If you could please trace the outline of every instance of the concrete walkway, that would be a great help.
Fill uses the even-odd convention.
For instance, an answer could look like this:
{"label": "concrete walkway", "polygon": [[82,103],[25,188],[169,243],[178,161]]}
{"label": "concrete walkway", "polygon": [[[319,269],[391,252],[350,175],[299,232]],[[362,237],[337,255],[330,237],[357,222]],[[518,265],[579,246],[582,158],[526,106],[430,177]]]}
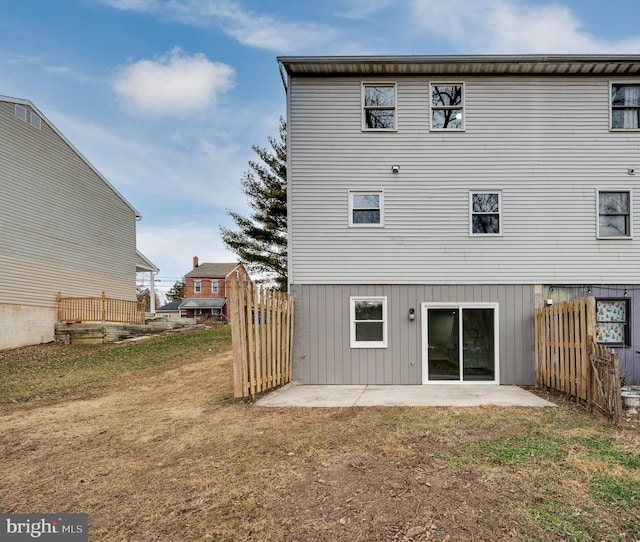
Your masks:
{"label": "concrete walkway", "polygon": [[533,407],[552,407],[557,406],[517,386],[480,385],[303,385],[293,382],[257,400],[256,405],[266,407],[328,407],[381,406],[455,406],[459,407],[486,405]]}

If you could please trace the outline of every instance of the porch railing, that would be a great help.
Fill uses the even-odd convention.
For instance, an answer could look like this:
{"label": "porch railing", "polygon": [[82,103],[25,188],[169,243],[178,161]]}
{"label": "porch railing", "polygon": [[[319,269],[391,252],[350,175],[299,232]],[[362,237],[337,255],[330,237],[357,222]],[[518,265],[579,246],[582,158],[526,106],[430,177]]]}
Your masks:
{"label": "porch railing", "polygon": [[145,301],[132,301],[108,298],[104,291],[100,297],[90,297],[82,298],[62,297],[60,291],[57,296],[58,311],[57,316],[58,321],[106,322],[111,322],[135,324],[145,324]]}

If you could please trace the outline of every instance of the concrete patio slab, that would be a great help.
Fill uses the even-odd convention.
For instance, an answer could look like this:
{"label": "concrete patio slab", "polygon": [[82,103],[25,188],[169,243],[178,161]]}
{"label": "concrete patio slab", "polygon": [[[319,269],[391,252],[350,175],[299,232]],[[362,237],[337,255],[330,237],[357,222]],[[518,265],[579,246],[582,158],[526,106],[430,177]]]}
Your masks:
{"label": "concrete patio slab", "polygon": [[293,382],[260,398],[255,405],[265,407],[322,407],[385,406],[454,406],[458,407],[487,405],[533,407],[554,407],[555,405],[522,388],[515,386],[485,385],[303,385]]}

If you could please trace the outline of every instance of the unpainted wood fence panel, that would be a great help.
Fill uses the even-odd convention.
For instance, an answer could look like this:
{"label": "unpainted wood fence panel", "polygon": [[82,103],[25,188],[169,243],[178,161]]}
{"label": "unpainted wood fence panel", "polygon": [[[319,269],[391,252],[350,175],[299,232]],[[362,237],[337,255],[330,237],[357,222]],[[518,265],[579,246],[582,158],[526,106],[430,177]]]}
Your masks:
{"label": "unpainted wood fence panel", "polygon": [[292,371],[293,321],[293,298],[282,292],[257,286],[248,282],[232,281],[229,286],[230,319],[232,328],[234,391],[234,397],[253,397],[258,393],[283,385],[291,381]]}
{"label": "unpainted wood fence panel", "polygon": [[83,298],[72,298],[62,297],[60,292],[57,296],[58,310],[58,321],[108,322],[136,324],[145,324],[145,302],[131,301],[108,298],[103,291],[101,297]]}
{"label": "unpainted wood fence panel", "polygon": [[536,309],[535,314],[536,342],[536,380],[538,386],[560,391],[588,403],[591,408],[599,410],[615,421],[620,421],[622,407],[618,355],[614,350],[596,343],[595,299],[591,297]]}

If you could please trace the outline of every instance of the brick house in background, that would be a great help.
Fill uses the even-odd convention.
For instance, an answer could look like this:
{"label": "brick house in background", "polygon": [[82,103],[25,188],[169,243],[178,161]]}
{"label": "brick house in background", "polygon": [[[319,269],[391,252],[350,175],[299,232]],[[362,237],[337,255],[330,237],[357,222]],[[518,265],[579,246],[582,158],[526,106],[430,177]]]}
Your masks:
{"label": "brick house in background", "polygon": [[230,263],[199,263],[197,255],[193,260],[193,269],[185,275],[185,298],[179,307],[182,316],[194,318],[211,317],[227,322],[229,318],[229,311],[226,303],[227,297],[227,289],[229,281],[251,281],[250,277],[242,265],[236,262]]}

